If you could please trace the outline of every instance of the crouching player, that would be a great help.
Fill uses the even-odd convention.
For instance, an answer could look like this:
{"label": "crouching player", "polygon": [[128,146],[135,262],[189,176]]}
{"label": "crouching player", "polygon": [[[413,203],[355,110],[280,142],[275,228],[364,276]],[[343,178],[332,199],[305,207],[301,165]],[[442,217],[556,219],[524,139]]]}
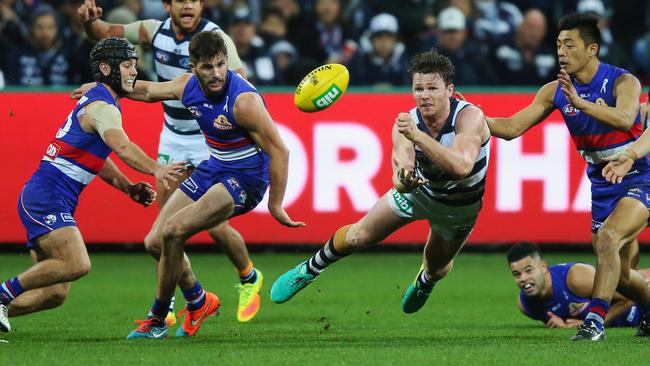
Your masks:
{"label": "crouching player", "polygon": [[[593,287],[595,276],[595,268],[589,264],[581,263],[565,263],[549,266],[542,257],[539,247],[533,242],[519,242],[510,248],[507,257],[513,277],[520,291],[517,303],[520,310],[527,316],[533,319],[541,321],[549,328],[574,328],[582,324],[587,315],[593,292]],[[610,310],[605,319],[605,325],[612,327],[623,326],[637,326],[641,320],[642,310],[630,300],[615,292]],[[650,268],[637,271],[645,277],[647,282],[650,277]]]}
{"label": "crouching player", "polygon": [[184,168],[184,163],[161,165],[147,156],[139,147],[130,141],[122,128],[121,112],[119,102],[121,97],[132,91],[137,73],[135,65],[137,58],[134,46],[125,39],[107,38],[96,44],[90,54],[91,66],[97,86],[87,92],[78,102],[48,147],[36,171],[22,189],[18,203],[18,213],[27,232],[27,246],[30,250],[34,265],[24,272],[0,284],[0,330],[8,332],[11,328],[7,317],[31,313],[56,307],[62,304],[67,296],[71,282],[87,274],[91,266],[84,242],[75,220],[74,215],[80,193],[93,178],[97,175],[113,186],[129,195],[131,199],[145,206],[152,205],[156,193],[148,183],[142,182],[132,184],[108,157],[113,150],[130,168],[152,175],[163,184],[168,185]]}

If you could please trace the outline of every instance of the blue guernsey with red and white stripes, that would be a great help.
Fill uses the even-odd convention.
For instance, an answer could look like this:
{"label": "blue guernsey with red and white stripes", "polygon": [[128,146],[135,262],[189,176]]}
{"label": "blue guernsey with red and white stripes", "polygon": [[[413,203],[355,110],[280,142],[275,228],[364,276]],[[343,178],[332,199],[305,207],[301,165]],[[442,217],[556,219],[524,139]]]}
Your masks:
{"label": "blue guernsey with red and white stripes", "polygon": [[229,70],[223,92],[215,97],[207,97],[202,90],[196,76],[192,75],[183,91],[182,102],[198,122],[202,133],[209,148],[212,157],[223,162],[232,162],[241,161],[260,154],[264,154],[251,137],[247,130],[238,125],[233,110],[236,99],[241,93],[250,92],[259,94],[255,87],[236,73]]}
{"label": "blue guernsey with red and white stripes", "polygon": [[78,102],[74,109],[68,116],[62,127],[57,132],[55,138],[49,145],[38,169],[34,175],[38,175],[43,169],[49,172],[55,172],[62,176],[62,179],[71,191],[70,193],[78,195],[82,190],[98,173],[102,168],[107,158],[112,151],[105,143],[97,132],[86,132],[81,127],[78,118],[84,107],[96,101],[102,101],[120,108],[116,101],[103,84],[99,84],[87,92]]}
{"label": "blue guernsey with red and white stripes", "polygon": [[[569,102],[561,90],[559,83],[553,101],[556,108],[560,110],[578,151],[588,164],[587,173],[591,181],[600,183],[605,181],[601,174],[602,166],[602,158],[624,150],[631,144],[640,137],[643,132],[643,126],[640,114],[638,114],[631,129],[627,131],[619,131],[600,122],[585,113],[574,108]],[[614,107],[616,103],[614,92],[615,83],[620,75],[627,74],[626,70],[601,62],[597,72],[590,83],[582,85],[572,80],[574,87],[581,98],[594,103]],[[648,159],[639,159],[632,170],[635,174],[642,175],[650,170]]]}

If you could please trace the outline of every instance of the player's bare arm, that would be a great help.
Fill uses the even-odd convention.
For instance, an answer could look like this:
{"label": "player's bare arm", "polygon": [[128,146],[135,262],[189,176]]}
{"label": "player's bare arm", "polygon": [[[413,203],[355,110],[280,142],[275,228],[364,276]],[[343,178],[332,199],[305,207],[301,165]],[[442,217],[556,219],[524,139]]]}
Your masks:
{"label": "player's bare arm", "polygon": [[122,128],[121,116],[116,107],[103,102],[95,102],[86,106],[84,115],[79,116],[80,123],[83,129],[87,131],[96,131],[102,139],[127,165],[136,170],[146,174],[153,175],[169,189],[169,181],[177,181],[177,176],[181,174],[180,171],[185,169],[185,162],[161,165],[147,156],[138,146],[131,142]]}
{"label": "player's bare arm", "polygon": [[129,99],[147,102],[156,102],[166,100],[180,100],[186,85],[192,74],[187,73],[174,78],[171,81],[163,82],[137,81],[134,86],[134,91],[125,96]]}
{"label": "player's bare arm", "polygon": [[399,132],[397,124],[394,124],[392,131],[392,157],[391,161],[392,173],[392,182],[397,191],[402,193],[411,191],[419,186],[428,182],[426,179],[417,176],[415,172],[415,150],[412,142]]}
{"label": "player's bare arm", "polygon": [[482,141],[487,139],[489,135],[482,112],[479,108],[469,107],[459,112],[456,122],[456,135],[453,146],[449,148],[442,145],[433,138],[418,129],[409,113],[400,113],[396,122],[399,132],[420,148],[428,159],[450,175],[460,178],[467,176],[471,171],[479,153]]}
{"label": "player's bare arm", "polygon": [[591,298],[593,289],[595,274],[595,268],[589,264],[579,263],[575,263],[569,270],[567,274],[567,288],[578,296],[586,298]]}
{"label": "player's bare arm", "polygon": [[156,196],[156,192],[150,184],[146,182],[141,182],[133,183],[124,175],[109,157],[97,175],[103,180],[114,187],[128,195],[134,201],[146,207],[150,206],[155,200]]}
{"label": "player's bare arm", "polygon": [[594,118],[605,125],[623,131],[631,129],[638,114],[640,109],[639,99],[641,95],[641,86],[639,80],[631,74],[624,74],[618,77],[615,82],[613,95],[616,99],[616,106],[610,106],[590,102],[584,99],[580,98],[566,71],[561,70],[558,79],[562,86],[562,91],[573,106],[577,109]]}
{"label": "player's bare arm", "polygon": [[635,161],[641,158],[645,158],[650,152],[650,129],[646,129],[639,139],[635,141],[624,151],[602,159],[609,163],[602,169],[602,174],[609,182],[614,184],[621,183],[623,179],[631,169]]}
{"label": "player's bare arm", "polygon": [[540,123],[554,111],[553,97],[558,84],[556,80],[542,86],[538,91],[532,103],[512,116],[507,118],[495,117],[486,117],[489,128],[492,135],[503,139],[510,140],[520,136],[534,126]]}
{"label": "player's bare arm", "polygon": [[97,40],[109,37],[114,37],[127,38],[131,43],[146,44],[150,44],[152,39],[152,35],[151,31],[157,22],[156,20],[147,20],[126,24],[127,25],[108,23],[100,19],[104,10],[95,4],[95,0],[85,0],[77,10],[79,18],[83,24],[86,32],[90,38]]}
{"label": "player's bare arm", "polygon": [[268,208],[270,212],[277,221],[286,226],[293,227],[305,226],[305,223],[293,221],[281,206],[284,198],[288,176],[288,167],[289,151],[279,134],[277,127],[266,109],[260,96],[256,93],[248,92],[240,94],[235,102],[233,112],[239,125],[247,130],[258,146],[269,155],[270,161],[269,168],[270,182]]}

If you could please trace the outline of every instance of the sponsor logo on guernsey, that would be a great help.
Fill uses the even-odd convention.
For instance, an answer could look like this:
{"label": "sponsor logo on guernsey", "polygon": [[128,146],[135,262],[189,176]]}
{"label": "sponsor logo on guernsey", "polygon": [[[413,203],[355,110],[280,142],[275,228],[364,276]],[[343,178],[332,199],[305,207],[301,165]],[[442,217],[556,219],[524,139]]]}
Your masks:
{"label": "sponsor logo on guernsey", "polygon": [[159,164],[164,165],[168,164],[170,161],[171,160],[169,155],[159,153],[158,155],[158,159],[157,159]]}
{"label": "sponsor logo on guernsey", "polygon": [[192,177],[190,177],[186,179],[182,184],[184,186],[193,193],[197,193],[195,192],[199,189],[198,188],[197,184],[193,181]]}
{"label": "sponsor logo on guernsey", "polygon": [[581,112],[569,103],[562,108],[562,113],[566,115],[567,116],[574,116]]}
{"label": "sponsor logo on guernsey", "polygon": [[53,214],[47,214],[43,219],[46,224],[51,226],[55,224],[57,220],[56,216]]}
{"label": "sponsor logo on guernsey", "polygon": [[183,58],[179,60],[180,65],[184,68],[189,68],[190,61],[188,56]]}
{"label": "sponsor logo on guernsey", "polygon": [[241,204],[244,205],[247,199],[247,193],[245,191],[241,191],[238,198]]}
{"label": "sponsor logo on guernsey", "polygon": [[336,84],[332,84],[332,86],[324,93],[311,101],[319,110],[326,108],[335,102],[342,95],[342,91]]}
{"label": "sponsor logo on guernsey", "polygon": [[188,106],[188,110],[193,117],[195,118],[199,118],[202,114],[198,107],[194,106],[190,106],[189,108]]}
{"label": "sponsor logo on guernsey", "polygon": [[206,108],[213,109],[213,105],[211,104],[205,103],[202,105]]}
{"label": "sponsor logo on guernsey", "polygon": [[227,177],[227,182],[231,187],[232,189],[237,190],[241,189],[241,187],[237,179],[233,177],[229,177],[228,179]]}
{"label": "sponsor logo on guernsey", "polygon": [[569,303],[569,312],[572,316],[576,316],[582,313],[587,307],[589,303],[587,302],[579,303],[581,302],[571,302],[573,303]]}
{"label": "sponsor logo on guernsey", "polygon": [[53,160],[57,157],[61,148],[56,142],[52,142],[47,148],[45,154],[47,157]]}
{"label": "sponsor logo on guernsey", "polygon": [[602,106],[607,106],[607,105],[603,98],[597,98],[595,102],[595,104]]}
{"label": "sponsor logo on guernsey", "polygon": [[155,55],[157,60],[162,63],[166,63],[169,61],[170,57],[166,52],[159,50],[157,50]]}
{"label": "sponsor logo on guernsey", "polygon": [[66,222],[73,222],[74,224],[75,220],[74,217],[69,213],[60,213],[60,215],[63,221]]}
{"label": "sponsor logo on guernsey", "polygon": [[215,129],[222,130],[233,130],[234,126],[230,123],[225,115],[219,115],[218,117],[214,119],[213,125]]}

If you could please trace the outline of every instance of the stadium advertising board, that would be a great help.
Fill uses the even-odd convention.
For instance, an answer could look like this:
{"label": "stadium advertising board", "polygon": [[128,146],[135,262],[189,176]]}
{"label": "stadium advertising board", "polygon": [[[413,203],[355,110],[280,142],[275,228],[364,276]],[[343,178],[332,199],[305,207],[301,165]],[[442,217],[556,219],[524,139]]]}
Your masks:
{"label": "stadium advertising board", "polygon": [[[390,186],[391,127],[398,112],[407,111],[414,106],[410,94],[370,93],[347,93],[333,108],[317,113],[302,113],[294,106],[291,93],[266,93],[264,99],[291,151],[289,183],[284,205],[293,219],[307,222],[307,228],[289,229],[277,224],[265,210],[265,201],[254,212],[230,221],[250,243],[290,244],[295,243],[323,243],[336,228],[359,219]],[[585,243],[590,241],[590,186],[584,175],[584,164],[575,151],[560,115],[556,112],[520,139],[505,141],[493,138],[486,194],[483,208],[471,240],[472,244],[503,243],[525,239],[551,243]],[[41,156],[74,104],[65,93],[1,93],[0,98],[0,131],[4,173],[0,201],[0,242],[20,243],[24,241],[24,232],[16,212],[17,199],[23,184],[34,170]],[[110,187],[98,178],[83,192],[76,218],[88,243],[141,243],[157,213],[156,208],[145,209],[128,200],[126,196]],[[129,136],[151,156],[155,156],[161,126],[162,110],[159,105],[123,101],[124,125]],[[534,94],[467,94],[467,99],[483,107],[487,115],[509,115],[530,102]],[[426,240],[427,224],[422,222],[403,229],[388,239],[391,243],[418,243]],[[150,177],[135,173],[118,162],[131,179],[153,181]],[[211,242],[207,234],[199,234],[191,242]],[[641,238],[650,238],[645,232]]]}

